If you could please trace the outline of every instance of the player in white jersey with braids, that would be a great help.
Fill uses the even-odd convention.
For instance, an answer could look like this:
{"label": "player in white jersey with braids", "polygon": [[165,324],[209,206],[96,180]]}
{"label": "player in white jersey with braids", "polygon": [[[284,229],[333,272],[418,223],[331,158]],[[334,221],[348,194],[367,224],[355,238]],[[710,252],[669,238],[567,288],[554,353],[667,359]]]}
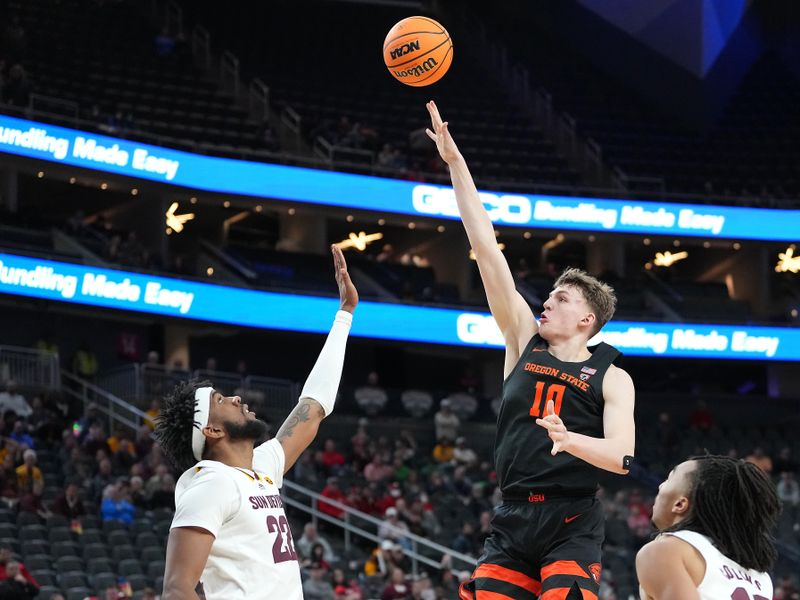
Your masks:
{"label": "player in white jersey with braids", "polygon": [[763,471],[751,463],[723,456],[703,456],[690,459],[676,466],[659,488],[653,511],[653,522],[660,535],[641,549],[635,559],[642,600],[773,600],[773,585],[768,572],[772,567],[777,555],[772,535],[780,510],[780,504],[775,485]]}
{"label": "player in white jersey with braids", "polygon": [[340,295],[340,307],[327,340],[302,390],[298,404],[280,428],[275,438],[255,447],[256,442],[266,437],[267,427],[237,396],[225,396],[208,382],[190,382],[179,385],[165,401],[155,432],[162,449],[179,468],[186,469],[176,485],[176,511],[168,538],[163,600],[197,599],[196,587],[199,581],[208,600],[303,600],[299,566],[292,535],[279,494],[283,476],[315,438],[321,422],[333,409],[342,371],[346,344],[353,312],[358,302],[358,293],[350,280],[341,250],[334,245],[332,249]]}

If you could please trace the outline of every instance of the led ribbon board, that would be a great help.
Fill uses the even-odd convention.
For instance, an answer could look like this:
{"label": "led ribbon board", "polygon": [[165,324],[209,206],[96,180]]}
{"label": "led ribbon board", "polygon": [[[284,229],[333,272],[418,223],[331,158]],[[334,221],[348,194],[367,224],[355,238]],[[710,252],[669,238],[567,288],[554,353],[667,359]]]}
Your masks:
{"label": "led ribbon board", "polygon": [[[87,305],[257,328],[319,333],[328,333],[333,316],[339,305],[338,299],[259,291],[73,264],[0,253],[0,293]],[[611,322],[592,342],[603,340],[634,356],[712,358],[800,361],[800,328],[622,322]],[[447,309],[361,301],[351,330],[354,336],[416,342],[479,347],[503,348],[503,338],[490,314]]]}
{"label": "led ribbon board", "polygon": [[[383,178],[206,156],[0,115],[0,151],[17,155],[201,190],[406,215],[459,219],[452,188]],[[784,210],[537,195],[509,194],[485,191],[480,194],[492,220],[499,225],[566,230],[780,241],[796,242],[800,224],[800,210]]]}

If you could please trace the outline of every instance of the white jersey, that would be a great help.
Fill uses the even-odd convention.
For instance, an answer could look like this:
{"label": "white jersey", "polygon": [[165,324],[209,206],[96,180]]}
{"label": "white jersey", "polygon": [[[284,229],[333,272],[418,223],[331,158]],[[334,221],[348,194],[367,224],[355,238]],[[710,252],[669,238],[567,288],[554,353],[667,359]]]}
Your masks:
{"label": "white jersey", "polygon": [[299,565],[290,529],[279,493],[285,464],[283,448],[275,438],[254,449],[253,470],[231,467],[217,461],[203,460],[183,474],[176,485],[176,511],[171,527],[201,527],[216,536],[200,580],[208,600],[303,600],[303,594]]}
{"label": "white jersey", "polygon": [[676,537],[690,544],[703,556],[706,566],[704,577],[698,588],[701,600],[773,600],[773,585],[769,574],[750,569],[746,569],[720,552],[707,537],[692,531],[677,531],[663,534]]}

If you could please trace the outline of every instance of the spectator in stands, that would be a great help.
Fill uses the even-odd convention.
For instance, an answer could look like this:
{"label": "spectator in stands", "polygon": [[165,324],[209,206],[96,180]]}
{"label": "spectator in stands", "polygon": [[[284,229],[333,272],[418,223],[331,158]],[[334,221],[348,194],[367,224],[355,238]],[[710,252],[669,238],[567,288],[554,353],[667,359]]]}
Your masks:
{"label": "spectator in stands", "polygon": [[13,574],[9,573],[8,567],[10,562],[16,562],[18,566],[18,573],[27,581],[37,587],[39,584],[22,562],[14,560],[13,555],[13,549],[11,545],[5,544],[0,544],[0,581],[4,581],[10,579],[14,579],[17,573]]}
{"label": "spectator in stands", "polygon": [[337,595],[337,600],[363,600],[363,593],[356,579],[352,579],[348,580],[344,570],[340,569],[334,569],[332,573],[332,584]]}
{"label": "spectator in stands", "polygon": [[44,486],[44,479],[41,471],[37,464],[37,456],[35,451],[29,448],[23,452],[23,464],[16,468],[17,484],[21,493],[27,493],[33,490],[34,483],[39,483]]}
{"label": "spectator in stands", "polygon": [[689,420],[689,424],[691,427],[700,431],[708,431],[713,427],[714,423],[713,415],[708,408],[707,404],[704,400],[700,399],[697,403],[695,410],[691,414]]}
{"label": "spectator in stands", "polygon": [[160,413],[161,409],[161,402],[159,398],[155,397],[151,399],[149,407],[147,411],[145,411],[146,416],[144,420],[144,423],[151,431],[154,430],[156,420]]}
{"label": "spectator in stands", "polygon": [[781,449],[778,455],[773,462],[774,472],[780,475],[783,472],[797,473],[798,469],[798,465],[792,456],[791,448],[787,446]]}
{"label": "spectator in stands", "polygon": [[98,451],[102,450],[106,456],[110,456],[111,452],[107,442],[107,437],[103,428],[97,421],[89,425],[88,432],[82,442],[82,450],[89,456],[96,456]]}
{"label": "spectator in stands", "polygon": [[358,427],[356,432],[351,438],[351,447],[353,468],[357,471],[363,471],[363,467],[369,462],[369,455],[367,451],[367,447],[370,441],[370,437],[366,430],[369,421],[362,416],[358,421]]}
{"label": "spectator in stands", "polygon": [[410,587],[407,583],[404,571],[400,568],[394,568],[391,573],[391,578],[382,593],[381,600],[407,600],[410,596]]}
{"label": "spectator in stands", "polygon": [[32,412],[32,408],[23,395],[18,392],[16,381],[10,378],[6,383],[4,392],[0,392],[0,414],[6,414],[10,412],[19,417],[24,418],[30,416]]}
{"label": "spectator in stands", "polygon": [[86,510],[79,494],[80,487],[74,480],[67,484],[65,489],[54,501],[52,507],[53,512],[61,515],[72,521],[78,519],[86,514]]}
{"label": "spectator in stands", "polygon": [[405,545],[410,545],[406,536],[409,532],[407,524],[399,519],[399,515],[398,510],[394,507],[388,507],[385,513],[385,519],[381,524],[379,528],[378,535],[379,539],[383,540],[387,540]]}
{"label": "spectator in stands", "polygon": [[304,527],[303,534],[296,543],[296,547],[302,559],[309,559],[311,556],[311,550],[314,545],[319,544],[323,549],[323,558],[326,562],[331,563],[335,561],[335,556],[329,542],[322,536],[318,532],[316,527],[313,522],[308,522]]}
{"label": "spectator in stands", "polygon": [[310,567],[310,576],[303,584],[303,595],[306,600],[331,600],[334,596],[333,587],[326,577],[326,572],[320,563],[313,563]]}
{"label": "spectator in stands", "polygon": [[447,438],[451,442],[459,437],[458,432],[460,421],[458,417],[453,413],[450,399],[446,398],[440,402],[440,410],[435,414],[434,419],[436,434],[436,439],[441,442],[442,438]]}
{"label": "spectator in stands", "polygon": [[5,564],[6,572],[6,579],[0,583],[0,598],[7,600],[26,600],[35,598],[38,594],[39,589],[24,577],[20,571],[20,563],[15,560],[10,560]]}
{"label": "spectator in stands", "polygon": [[57,415],[51,410],[45,406],[41,396],[37,395],[32,398],[31,403],[32,411],[31,415],[27,418],[32,435],[52,442],[57,440],[60,433],[57,423]]}
{"label": "spectator in stands", "polygon": [[0,498],[7,508],[15,508],[19,497],[19,490],[14,458],[14,454],[8,454],[3,458],[2,467],[0,470]]}
{"label": "spectator in stands", "polygon": [[[326,486],[322,491],[320,496],[345,504],[347,500],[346,496],[340,488],[337,477],[329,477]],[[344,510],[322,501],[319,504],[320,511],[333,517],[341,519],[344,515]]]}
{"label": "spectator in stands", "polygon": [[322,467],[327,475],[339,475],[345,463],[345,458],[343,454],[337,450],[335,440],[330,438],[325,441],[324,450],[321,455]]}
{"label": "spectator in stands", "polygon": [[477,465],[478,459],[477,453],[466,445],[466,440],[463,436],[456,438],[456,445],[453,456],[455,464],[464,466],[470,469]]}
{"label": "spectator in stands", "polygon": [[144,481],[142,477],[138,475],[132,475],[130,479],[130,499],[137,511],[137,513],[142,512],[149,508],[150,504],[145,494]]}
{"label": "spectator in stands", "polygon": [[98,471],[94,476],[89,484],[89,491],[91,499],[98,501],[109,485],[115,481],[111,460],[104,458],[98,463]]}
{"label": "spectator in stands", "polygon": [[27,430],[26,431],[25,423],[22,419],[18,419],[14,422],[12,431],[8,437],[20,447],[30,448],[31,449],[35,448],[35,444],[34,440]]}
{"label": "spectator in stands", "polygon": [[161,58],[168,58],[172,56],[175,50],[176,44],[176,40],[170,33],[168,29],[164,26],[154,38],[154,47],[157,56]]}
{"label": "spectator in stands", "polygon": [[780,476],[780,480],[777,485],[777,492],[780,499],[784,504],[794,508],[800,505],[800,487],[793,472],[783,471]]}
{"label": "spectator in stands", "polygon": [[280,143],[276,134],[271,124],[268,119],[264,119],[258,129],[257,134],[257,138],[265,149],[271,152],[280,152]]}
{"label": "spectator in stands", "polygon": [[460,532],[452,541],[451,545],[454,550],[463,554],[474,556],[477,548],[474,527],[472,521],[464,521]]}
{"label": "spectator in stands", "polygon": [[32,89],[26,70],[19,64],[14,64],[10,69],[3,88],[3,100],[10,105],[20,107],[27,107],[30,99],[30,94]]}
{"label": "spectator in stands", "polygon": [[96,376],[99,368],[98,360],[96,355],[91,349],[87,341],[83,340],[80,344],[79,348],[75,354],[72,361],[72,370],[74,374],[90,382],[94,382]]}
{"label": "spectator in stands", "polygon": [[162,509],[166,509],[175,510],[175,481],[174,476],[170,473],[166,473],[161,479],[161,487],[153,492],[150,498],[149,504],[149,508],[153,510]]}
{"label": "spectator in stands", "polygon": [[20,512],[25,512],[38,515],[43,521],[53,515],[49,508],[44,504],[42,498],[45,485],[41,482],[34,482],[33,488],[28,492],[20,496],[19,507]]}
{"label": "spectator in stands", "polygon": [[756,447],[751,454],[746,457],[745,460],[755,465],[768,474],[772,474],[773,468],[772,459],[767,455],[761,447]]}
{"label": "spectator in stands", "polygon": [[388,396],[385,390],[380,387],[378,372],[372,371],[368,375],[366,384],[355,390],[354,395],[356,401],[359,407],[368,415],[373,416],[382,411],[388,401]]}
{"label": "spectator in stands", "polygon": [[454,448],[451,439],[446,436],[441,436],[436,446],[434,447],[432,455],[435,462],[442,464],[448,464],[452,462],[454,458]]}
{"label": "spectator in stands", "polygon": [[384,481],[390,477],[394,471],[393,467],[390,465],[384,464],[382,453],[376,452],[371,462],[365,466],[363,475],[368,482],[374,482],[379,483]]}
{"label": "spectator in stands", "polygon": [[127,484],[120,481],[107,486],[103,494],[103,499],[101,505],[101,515],[104,522],[111,521],[117,521],[122,523],[127,526],[133,522],[135,514],[135,508],[127,497]]}
{"label": "spectator in stands", "polygon": [[132,467],[138,460],[133,443],[125,437],[121,437],[116,445],[116,449],[112,458],[112,463],[116,472],[121,473],[128,473]]}

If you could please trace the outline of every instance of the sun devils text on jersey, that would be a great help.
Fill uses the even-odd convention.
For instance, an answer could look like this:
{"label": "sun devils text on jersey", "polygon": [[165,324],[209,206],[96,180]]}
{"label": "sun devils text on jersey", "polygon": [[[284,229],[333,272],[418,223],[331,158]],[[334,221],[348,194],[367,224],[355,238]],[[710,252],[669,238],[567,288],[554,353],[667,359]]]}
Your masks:
{"label": "sun devils text on jersey", "polygon": [[532,338],[518,362],[504,383],[502,404],[498,418],[495,448],[495,461],[499,483],[505,498],[526,498],[531,502],[545,501],[547,494],[570,495],[591,495],[597,490],[599,469],[565,451],[551,456],[552,443],[546,430],[536,425],[535,420],[544,416],[545,407],[551,399],[554,403],[554,410],[563,421],[568,431],[600,438],[604,436],[603,419],[604,402],[602,393],[603,379],[609,367],[620,356],[620,352],[605,342],[591,348],[592,356],[584,362],[562,362],[548,352],[548,343],[537,333]]}

